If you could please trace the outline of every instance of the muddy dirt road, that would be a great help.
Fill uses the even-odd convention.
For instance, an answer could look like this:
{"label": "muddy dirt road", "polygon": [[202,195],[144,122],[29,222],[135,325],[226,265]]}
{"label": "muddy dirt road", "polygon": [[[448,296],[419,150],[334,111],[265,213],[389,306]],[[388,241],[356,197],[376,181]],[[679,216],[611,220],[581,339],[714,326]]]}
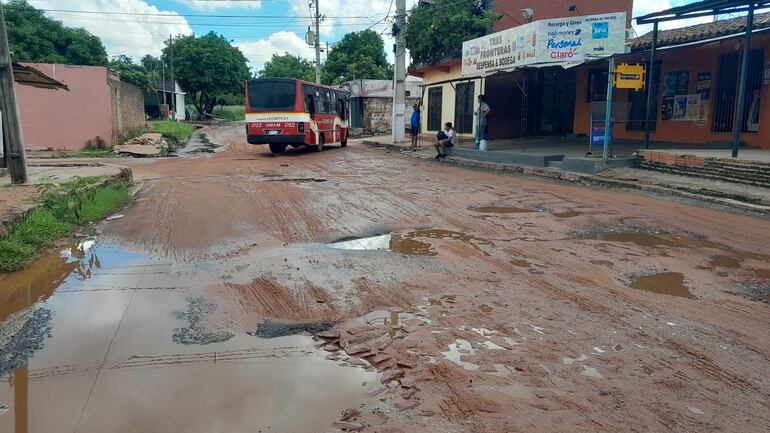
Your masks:
{"label": "muddy dirt road", "polygon": [[338,430],[380,432],[767,432],[770,422],[770,221],[624,192],[474,171],[421,161],[353,144],[347,148],[272,157],[265,148],[246,145],[239,123],[204,131],[223,148],[172,159],[131,161],[139,189],[135,202],[119,218],[97,225],[88,237],[76,239],[43,257],[26,271],[0,277],[0,432],[322,432]]}

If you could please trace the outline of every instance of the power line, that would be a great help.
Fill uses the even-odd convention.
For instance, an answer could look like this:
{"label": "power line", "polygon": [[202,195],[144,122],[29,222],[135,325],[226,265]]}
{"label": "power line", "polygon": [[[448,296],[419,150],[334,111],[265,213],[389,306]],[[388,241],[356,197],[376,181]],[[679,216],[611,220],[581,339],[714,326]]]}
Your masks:
{"label": "power line", "polygon": [[[275,15],[231,15],[209,14],[194,14],[172,13],[138,13],[126,12],[104,11],[71,10],[63,9],[38,9],[41,11],[58,13],[56,12],[103,15],[116,15],[139,16],[168,17],[176,18],[180,17],[191,18],[199,17],[212,18],[247,18],[270,19],[281,19],[292,18],[291,16]],[[353,18],[372,19],[368,16],[327,16],[327,18],[338,19],[349,19]],[[294,18],[312,19],[312,16],[298,16]]]}

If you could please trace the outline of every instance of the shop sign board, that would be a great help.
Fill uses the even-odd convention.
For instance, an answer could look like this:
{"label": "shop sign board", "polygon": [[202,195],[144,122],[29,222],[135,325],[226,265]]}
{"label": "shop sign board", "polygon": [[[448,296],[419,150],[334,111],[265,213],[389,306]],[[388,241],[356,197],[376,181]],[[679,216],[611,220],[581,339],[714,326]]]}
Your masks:
{"label": "shop sign board", "polygon": [[508,29],[462,43],[462,75],[483,75],[500,70],[510,69],[520,66],[542,63],[582,63],[587,56],[599,57],[626,52],[626,13],[615,13],[542,20]]}

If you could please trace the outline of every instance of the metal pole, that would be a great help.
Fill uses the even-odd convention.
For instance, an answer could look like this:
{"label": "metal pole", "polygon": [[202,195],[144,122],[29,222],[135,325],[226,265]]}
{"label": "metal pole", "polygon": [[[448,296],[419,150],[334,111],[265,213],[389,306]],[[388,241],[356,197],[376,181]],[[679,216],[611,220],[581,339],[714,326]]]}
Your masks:
{"label": "metal pole", "polygon": [[605,162],[608,158],[609,148],[611,140],[612,124],[612,111],[613,89],[613,84],[615,72],[615,58],[609,58],[608,77],[608,82],[605,121],[605,123],[603,153],[603,159]]}
{"label": "metal pole", "polygon": [[746,31],[744,40],[743,55],[741,63],[737,102],[735,109],[735,115],[733,125],[734,135],[732,147],[732,157],[737,157],[740,137],[744,116],[744,104],[750,45],[751,45],[751,35],[753,26],[754,10],[754,3],[750,3],[749,8],[746,26]]}
{"label": "metal pole", "polygon": [[395,43],[394,93],[393,110],[392,137],[393,143],[399,143],[404,141],[405,127],[405,101],[406,103],[405,86],[406,69],[405,60],[405,39],[406,15],[405,0],[396,0],[396,26],[398,30]]}
{"label": "metal pole", "polygon": [[321,69],[320,46],[320,13],[319,6],[320,0],[315,0],[315,51],[316,63],[315,67],[316,71],[316,77],[315,82],[320,85],[321,82]]}
{"label": "metal pole", "polygon": [[171,104],[172,110],[172,120],[176,120],[176,113],[177,109],[176,102],[176,84],[174,76],[173,50],[173,38],[170,34],[169,41],[169,51],[170,73],[170,79],[172,86]]}
{"label": "metal pole", "polygon": [[8,44],[2,2],[0,2],[0,111],[2,111],[2,117],[4,136],[4,153],[12,183],[16,184],[28,182],[25,149],[21,125],[21,121],[18,109],[15,90],[12,62]]}
{"label": "metal pole", "polygon": [[652,104],[655,69],[654,63],[655,59],[655,52],[657,47],[658,25],[657,20],[654,24],[652,34],[652,43],[648,68],[647,73],[647,85],[646,106],[644,122],[644,145],[645,149],[649,149],[650,129],[650,119],[653,114],[652,111]]}

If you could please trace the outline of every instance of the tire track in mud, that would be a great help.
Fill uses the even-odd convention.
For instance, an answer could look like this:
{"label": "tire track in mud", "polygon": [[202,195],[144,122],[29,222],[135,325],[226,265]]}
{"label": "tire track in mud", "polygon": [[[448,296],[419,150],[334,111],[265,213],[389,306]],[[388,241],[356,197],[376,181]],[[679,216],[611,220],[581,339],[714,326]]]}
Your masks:
{"label": "tire track in mud", "polygon": [[223,283],[233,298],[237,300],[243,309],[243,313],[249,315],[257,315],[267,318],[301,321],[309,319],[313,317],[310,306],[307,301],[301,301],[297,292],[278,283],[268,276],[258,277],[248,284],[235,284],[227,282]]}
{"label": "tire track in mud", "polygon": [[254,348],[237,350],[204,352],[184,354],[169,354],[149,356],[145,355],[133,355],[124,359],[112,361],[97,361],[89,363],[69,364],[31,370],[29,380],[40,380],[51,377],[76,374],[80,374],[97,371],[168,367],[196,364],[226,362],[252,361],[262,359],[302,358],[314,353],[309,350],[297,347],[277,347],[268,349]]}

